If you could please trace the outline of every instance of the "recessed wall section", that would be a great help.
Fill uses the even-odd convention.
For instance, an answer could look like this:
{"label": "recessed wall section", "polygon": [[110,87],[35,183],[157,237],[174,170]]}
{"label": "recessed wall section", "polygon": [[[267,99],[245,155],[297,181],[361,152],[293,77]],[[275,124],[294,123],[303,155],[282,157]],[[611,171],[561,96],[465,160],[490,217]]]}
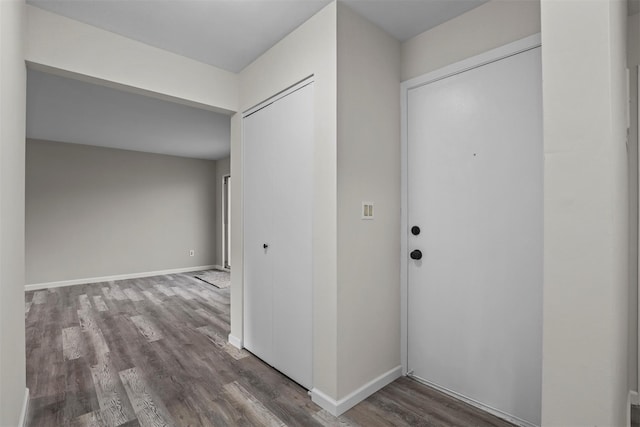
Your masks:
{"label": "recessed wall section", "polygon": [[[216,161],[210,161],[46,141],[28,140],[26,153],[26,283],[34,284],[210,265],[214,265],[216,248],[216,187]],[[195,250],[195,256],[188,256],[191,249]]]}

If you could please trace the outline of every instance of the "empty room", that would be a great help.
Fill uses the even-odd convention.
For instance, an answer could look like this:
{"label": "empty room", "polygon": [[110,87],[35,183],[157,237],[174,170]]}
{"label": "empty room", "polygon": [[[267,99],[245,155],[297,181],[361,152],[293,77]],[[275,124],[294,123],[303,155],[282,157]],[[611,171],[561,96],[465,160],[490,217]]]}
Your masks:
{"label": "empty room", "polygon": [[112,1],[108,0],[1,0],[0,9],[0,426],[221,426],[225,425],[350,426],[640,426],[638,331],[638,108],[640,48],[640,2],[636,0],[247,0]]}

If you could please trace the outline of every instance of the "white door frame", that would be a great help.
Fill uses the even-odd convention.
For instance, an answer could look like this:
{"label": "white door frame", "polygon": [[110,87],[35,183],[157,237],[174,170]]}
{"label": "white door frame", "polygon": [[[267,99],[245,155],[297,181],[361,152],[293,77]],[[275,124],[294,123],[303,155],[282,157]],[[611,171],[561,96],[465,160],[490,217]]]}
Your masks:
{"label": "white door frame", "polygon": [[408,126],[408,106],[407,102],[409,90],[497,61],[541,46],[541,34],[536,34],[453,64],[401,83],[401,213],[401,295],[401,355],[402,371],[405,376],[408,372],[408,269],[409,251],[407,239],[409,230],[408,225],[408,163],[407,152],[408,142],[407,138]]}
{"label": "white door frame", "polygon": [[[636,142],[639,148],[637,161],[639,169],[640,169],[640,65],[637,65],[631,69],[635,69],[636,79],[636,98],[635,100],[631,97],[630,102],[635,101],[636,115],[637,115],[635,125],[636,129]],[[638,343],[640,343],[640,238],[637,243],[638,245],[638,276],[639,280],[636,284],[638,289],[637,302],[638,315],[637,324],[638,329],[637,332]],[[630,391],[630,403],[634,405],[640,405],[640,397],[638,392]],[[640,345],[638,345],[637,350],[637,361],[636,359],[637,369],[638,387],[640,390]],[[630,115],[631,105],[627,105],[628,111],[629,125],[633,124]],[[638,218],[638,229],[640,234],[640,212]],[[640,189],[640,170],[637,178],[639,184],[638,188]],[[638,198],[640,201],[640,194]]]}
{"label": "white door frame", "polygon": [[[222,218],[222,246],[221,250],[223,255],[222,260],[222,265],[223,269],[228,269],[230,266],[230,241],[231,213],[230,192],[230,174],[224,174],[222,178],[222,192],[221,190],[222,198],[221,203],[223,207]],[[225,228],[225,218],[226,220],[226,231]]]}

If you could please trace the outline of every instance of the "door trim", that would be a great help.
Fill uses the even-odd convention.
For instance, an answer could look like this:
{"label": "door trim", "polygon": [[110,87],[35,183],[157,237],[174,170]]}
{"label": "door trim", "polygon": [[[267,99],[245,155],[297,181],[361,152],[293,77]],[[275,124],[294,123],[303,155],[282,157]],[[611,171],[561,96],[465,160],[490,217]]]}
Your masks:
{"label": "door trim", "polygon": [[311,75],[281,91],[252,107],[246,110],[242,114],[243,119],[251,115],[275,102],[280,99],[310,84],[314,82],[314,77],[315,76]]}
{"label": "door trim", "polygon": [[408,240],[408,171],[408,141],[407,137],[408,129],[408,94],[409,90],[497,61],[541,46],[541,34],[536,34],[519,40],[436,70],[401,83],[401,226],[400,230],[401,242],[401,272],[401,359],[403,375],[407,375],[408,367],[408,260],[409,255]]}
{"label": "door trim", "polygon": [[[230,188],[229,184],[230,178],[230,174],[224,174],[222,178],[222,200],[220,201],[222,205],[222,222],[221,226],[222,236],[222,268],[230,271],[230,231],[231,224],[230,221],[231,217],[230,212],[231,203],[230,202]],[[225,227],[225,218],[226,220],[226,230]]]}

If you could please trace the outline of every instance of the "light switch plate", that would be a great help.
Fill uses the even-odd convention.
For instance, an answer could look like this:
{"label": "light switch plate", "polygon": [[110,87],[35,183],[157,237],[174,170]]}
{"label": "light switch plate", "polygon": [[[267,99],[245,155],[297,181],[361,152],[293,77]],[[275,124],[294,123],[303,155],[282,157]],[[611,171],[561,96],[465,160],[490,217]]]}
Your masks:
{"label": "light switch plate", "polygon": [[374,204],[371,202],[362,202],[361,217],[361,219],[372,220],[374,217]]}

